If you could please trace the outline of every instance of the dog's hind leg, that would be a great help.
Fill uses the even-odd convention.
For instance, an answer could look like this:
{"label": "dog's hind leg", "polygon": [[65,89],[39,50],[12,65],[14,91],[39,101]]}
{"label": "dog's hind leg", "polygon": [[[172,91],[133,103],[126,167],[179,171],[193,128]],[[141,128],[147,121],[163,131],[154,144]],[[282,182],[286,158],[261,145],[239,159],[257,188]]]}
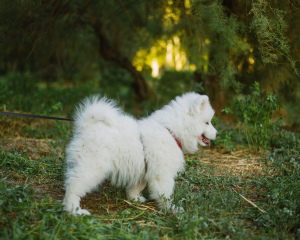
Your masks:
{"label": "dog's hind leg", "polygon": [[144,202],[147,200],[142,196],[141,197],[140,192],[144,189],[146,185],[146,181],[142,181],[142,182],[135,186],[127,188],[126,190],[127,196],[127,198],[130,200]]}
{"label": "dog's hind leg", "polygon": [[149,189],[151,198],[155,200],[158,206],[161,210],[173,213],[181,212],[185,212],[183,208],[176,208],[176,207],[172,202],[171,196],[172,196],[175,184],[174,178],[170,176],[166,176],[160,177],[162,176],[157,176],[155,177],[149,181]]}
{"label": "dog's hind leg", "polygon": [[82,172],[82,169],[73,169],[68,172],[65,186],[66,190],[65,196],[63,202],[64,210],[74,215],[90,215],[89,210],[81,209],[80,204],[81,198],[85,196],[85,195],[96,187],[104,181],[107,174],[99,169],[96,171],[90,171]]}

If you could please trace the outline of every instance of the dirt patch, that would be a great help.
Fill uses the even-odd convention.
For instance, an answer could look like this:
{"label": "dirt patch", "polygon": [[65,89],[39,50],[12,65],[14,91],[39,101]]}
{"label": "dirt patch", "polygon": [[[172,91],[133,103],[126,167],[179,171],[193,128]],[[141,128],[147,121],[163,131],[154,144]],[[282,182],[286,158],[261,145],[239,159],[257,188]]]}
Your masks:
{"label": "dirt patch", "polygon": [[111,185],[107,180],[105,183],[100,186],[97,190],[90,193],[83,198],[81,202],[81,207],[88,210],[93,214],[102,215],[113,215],[117,212],[122,211],[129,207],[140,208],[144,208],[153,211],[156,209],[154,202],[147,202],[143,204],[140,204],[129,201],[126,200],[126,196],[124,191]]}
{"label": "dirt patch", "polygon": [[[17,137],[19,138],[5,139],[0,139],[0,148],[4,149],[9,152],[15,150],[30,157],[30,158],[38,160],[42,157],[51,157],[54,149],[52,145],[53,140],[47,139],[35,139],[25,138]],[[57,148],[55,148],[56,152],[57,155],[61,156],[65,153],[63,153],[63,149]]]}
{"label": "dirt patch", "polygon": [[208,165],[214,165],[218,167],[218,174],[222,175],[229,172],[233,176],[238,176],[251,177],[255,173],[256,175],[265,174],[264,168],[265,164],[260,161],[261,155],[252,152],[248,149],[243,149],[235,150],[231,152],[224,152],[222,149],[215,148],[211,149],[203,149],[197,153],[197,157],[199,157],[199,161],[203,164]]}
{"label": "dirt patch", "polygon": [[[47,128],[52,127],[55,125],[55,121],[50,120],[27,118],[14,118],[7,116],[0,116],[0,136],[3,137],[9,137],[13,138],[17,137],[18,138],[21,136],[25,136],[29,137],[30,135],[30,129],[41,128]],[[18,113],[18,110],[14,112]]]}

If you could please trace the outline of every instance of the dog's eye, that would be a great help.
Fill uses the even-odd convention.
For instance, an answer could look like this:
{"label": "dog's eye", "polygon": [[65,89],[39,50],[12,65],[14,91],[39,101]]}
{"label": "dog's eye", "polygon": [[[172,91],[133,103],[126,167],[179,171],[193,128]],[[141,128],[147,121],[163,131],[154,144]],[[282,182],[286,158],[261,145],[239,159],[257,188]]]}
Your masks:
{"label": "dog's eye", "polygon": [[209,125],[209,122],[206,122],[206,125]]}

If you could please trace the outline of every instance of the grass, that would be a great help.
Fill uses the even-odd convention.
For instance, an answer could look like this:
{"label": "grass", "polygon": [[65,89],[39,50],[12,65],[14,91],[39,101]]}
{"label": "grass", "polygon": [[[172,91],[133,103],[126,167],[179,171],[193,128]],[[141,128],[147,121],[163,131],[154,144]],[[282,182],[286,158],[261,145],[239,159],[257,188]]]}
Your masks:
{"label": "grass", "polygon": [[[64,193],[63,189],[64,157],[63,149],[64,143],[58,142],[45,141],[32,150],[32,142],[21,139],[10,150],[8,140],[1,141],[2,148],[0,152],[2,181],[0,183],[0,233],[1,239],[225,239],[296,239],[299,234],[299,171],[289,175],[274,174],[266,163],[258,161],[258,155],[253,155],[247,150],[242,149],[229,153],[224,153],[219,149],[203,150],[194,155],[186,156],[186,171],[178,176],[175,192],[175,200],[177,204],[184,207],[186,211],[182,214],[172,215],[159,211],[151,201],[144,204],[140,204],[127,201],[123,189],[113,187],[106,182],[101,188],[85,197],[82,202],[93,214],[92,216],[78,217],[69,216],[62,211],[61,201]],[[36,155],[41,149],[46,149],[44,144],[48,146],[47,153]],[[239,165],[244,162],[244,169]]]}
{"label": "grass", "polygon": [[[202,149],[194,155],[186,155],[186,171],[178,175],[174,196],[177,205],[184,207],[185,213],[176,215],[168,214],[158,210],[152,200],[142,204],[127,201],[123,188],[113,187],[107,182],[100,188],[86,196],[82,201],[82,205],[92,212],[92,216],[76,217],[70,216],[62,211],[62,201],[64,194],[63,183],[65,167],[64,148],[70,136],[72,123],[7,117],[0,116],[0,174],[2,179],[0,183],[0,239],[136,239],[300,239],[300,233],[300,163],[299,139],[295,134],[284,133],[272,142],[274,150],[261,153],[252,153],[249,149],[231,143],[229,138],[224,146]],[[54,102],[49,103],[48,107],[53,115],[70,115]],[[19,110],[30,108],[30,106],[20,106]],[[144,196],[148,196],[147,189]],[[47,93],[54,96],[58,94]]]}

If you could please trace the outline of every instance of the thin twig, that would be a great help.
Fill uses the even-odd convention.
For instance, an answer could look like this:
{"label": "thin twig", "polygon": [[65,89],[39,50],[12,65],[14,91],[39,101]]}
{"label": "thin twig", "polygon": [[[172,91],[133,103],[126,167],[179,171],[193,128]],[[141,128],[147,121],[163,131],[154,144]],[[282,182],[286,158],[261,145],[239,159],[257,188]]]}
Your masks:
{"label": "thin twig", "polygon": [[236,189],[231,188],[232,190],[245,200],[253,206],[257,208],[257,209],[263,213],[267,214],[267,212],[266,212],[262,209],[258,207],[255,203],[250,200],[246,198],[235,190]]}
{"label": "thin twig", "polygon": [[157,210],[153,207],[141,204],[141,206],[153,211]]}
{"label": "thin twig", "polygon": [[125,200],[122,200],[125,202],[131,206],[132,206],[140,210],[144,210],[142,211],[148,210],[145,208],[141,208],[132,203],[129,202]]}
{"label": "thin twig", "polygon": [[125,6],[122,1],[123,0],[119,0],[119,1],[124,9],[124,10],[126,13],[131,24],[136,32],[138,32],[137,28],[136,27],[131,18],[130,14]]}
{"label": "thin twig", "polygon": [[145,211],[144,211],[139,214],[135,216],[130,218],[126,218],[122,219],[123,218],[111,219],[98,219],[96,220],[103,221],[110,221],[123,220],[128,221],[129,220],[133,220],[137,218],[142,215]]}
{"label": "thin twig", "polygon": [[27,177],[25,182],[24,184],[25,186],[27,182],[29,178],[29,177]]}

